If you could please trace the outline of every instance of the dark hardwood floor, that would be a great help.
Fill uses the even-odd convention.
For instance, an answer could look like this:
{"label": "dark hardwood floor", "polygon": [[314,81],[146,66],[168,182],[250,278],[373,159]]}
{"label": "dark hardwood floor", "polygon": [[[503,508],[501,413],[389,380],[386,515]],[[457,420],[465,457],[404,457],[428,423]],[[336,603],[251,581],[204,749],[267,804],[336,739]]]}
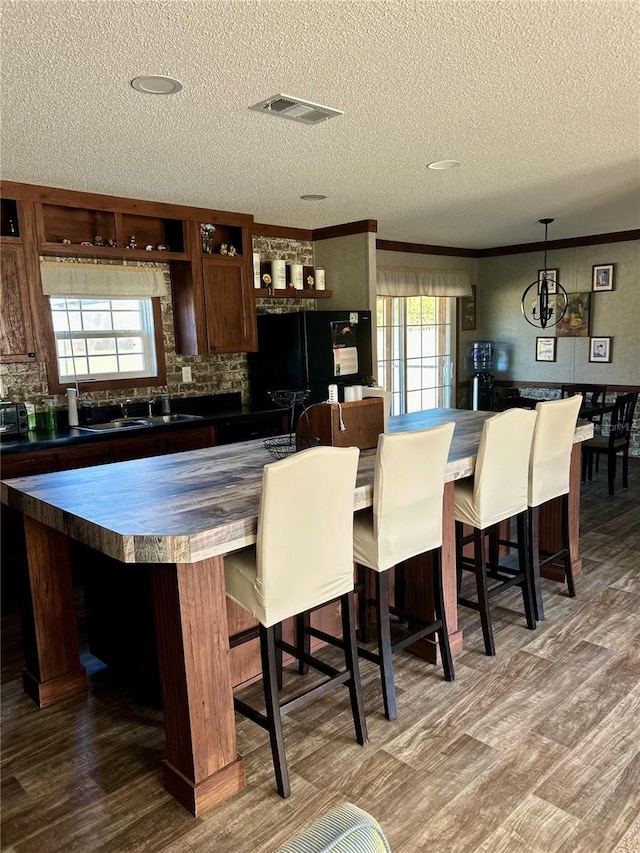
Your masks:
{"label": "dark hardwood floor", "polygon": [[[350,800],[373,814],[385,830],[394,853],[599,853],[640,851],[640,465],[631,466],[629,491],[608,497],[605,472],[583,486],[581,539],[584,573],[577,583],[577,599],[569,599],[561,585],[544,581],[547,618],[534,633],[526,629],[519,591],[512,591],[493,605],[497,657],[485,657],[477,613],[461,612],[466,651],[456,660],[456,682],[446,683],[440,671],[403,652],[394,657],[400,718],[392,724],[384,719],[376,667],[362,663],[370,743],[360,748],[354,739],[346,689],[300,709],[285,719],[285,737],[293,796],[285,802],[276,795],[267,733],[238,716],[238,749],[247,759],[248,788],[201,818],[195,820],[162,789],[159,768],[164,741],[161,712],[134,699],[89,655],[85,660],[91,674],[88,698],[75,698],[41,711],[21,692],[21,635],[16,613],[6,613],[2,627],[2,850],[18,853],[52,853],[56,851],[158,851],[165,853],[269,853],[334,804]],[[294,686],[299,676],[289,674],[286,681]]]}

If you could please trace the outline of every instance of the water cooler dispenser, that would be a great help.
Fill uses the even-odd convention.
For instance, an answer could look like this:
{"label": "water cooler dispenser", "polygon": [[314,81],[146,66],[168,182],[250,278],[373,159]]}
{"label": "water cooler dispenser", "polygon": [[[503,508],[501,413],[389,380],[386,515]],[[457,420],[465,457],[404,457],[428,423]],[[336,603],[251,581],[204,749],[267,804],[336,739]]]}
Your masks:
{"label": "water cooler dispenser", "polygon": [[480,411],[493,411],[494,379],[492,372],[494,366],[495,350],[493,341],[477,341],[472,343],[469,352],[471,367],[474,372],[472,383],[472,396],[473,410]]}

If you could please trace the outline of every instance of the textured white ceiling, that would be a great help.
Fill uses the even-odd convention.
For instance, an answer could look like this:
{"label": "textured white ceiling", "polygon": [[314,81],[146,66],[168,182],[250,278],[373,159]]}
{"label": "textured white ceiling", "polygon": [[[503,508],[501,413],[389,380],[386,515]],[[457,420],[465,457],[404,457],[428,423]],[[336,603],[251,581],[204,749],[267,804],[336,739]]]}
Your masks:
{"label": "textured white ceiling", "polygon": [[[4,179],[252,213],[257,221],[312,229],[360,219],[378,219],[380,239],[479,248],[542,240],[541,216],[556,217],[548,236],[552,239],[640,228],[639,3],[608,0],[456,0],[207,0],[2,0],[1,168]],[[343,110],[346,114],[314,128],[250,111],[248,106],[281,91]],[[129,85],[133,76],[160,73],[180,79],[184,90],[171,97],[141,95]],[[459,169],[438,172],[426,168],[429,161],[459,159]],[[325,202],[301,202],[302,193],[325,193]]]}

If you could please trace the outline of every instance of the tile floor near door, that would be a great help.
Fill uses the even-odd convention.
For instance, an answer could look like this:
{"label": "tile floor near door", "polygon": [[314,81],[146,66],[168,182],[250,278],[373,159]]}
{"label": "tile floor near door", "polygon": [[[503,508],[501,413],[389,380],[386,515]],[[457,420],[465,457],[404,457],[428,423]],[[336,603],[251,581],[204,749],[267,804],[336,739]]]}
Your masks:
{"label": "tile floor near door", "polygon": [[285,718],[285,739],[293,794],[286,802],[276,795],[267,732],[238,717],[238,750],[247,757],[248,788],[201,818],[195,820],[162,789],[159,769],[164,739],[161,712],[138,703],[103,669],[91,668],[89,694],[40,711],[22,692],[19,623],[14,612],[4,616],[2,639],[2,850],[18,853],[67,851],[161,851],[167,853],[269,853],[330,807],[348,799],[373,814],[385,830],[394,853],[503,853],[638,853],[640,849],[640,465],[630,470],[630,489],[609,498],[603,472],[583,487],[581,551],[585,564],[575,600],[568,599],[560,585],[544,581],[547,617],[534,633],[526,630],[519,591],[511,591],[493,606],[497,656],[485,658],[477,613],[461,611],[466,651],[456,660],[456,681],[445,683],[441,672],[402,652],[394,657],[400,718],[394,724],[384,720],[376,667],[362,662],[370,744],[360,748],[353,737],[347,692],[331,694]]}

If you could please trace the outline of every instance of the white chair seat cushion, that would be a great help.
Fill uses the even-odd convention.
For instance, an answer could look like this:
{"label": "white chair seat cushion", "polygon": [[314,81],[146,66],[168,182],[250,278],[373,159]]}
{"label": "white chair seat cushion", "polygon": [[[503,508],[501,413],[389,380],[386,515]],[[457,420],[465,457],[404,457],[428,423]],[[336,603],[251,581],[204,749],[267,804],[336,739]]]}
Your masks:
{"label": "white chair seat cushion", "polygon": [[256,555],[256,546],[252,546],[225,556],[224,562],[226,594],[264,624],[265,613],[263,604],[259,600],[256,591],[257,570]]}
{"label": "white chair seat cushion", "polygon": [[454,483],[454,511],[455,519],[479,529],[482,529],[482,521],[478,508],[474,505],[473,482],[473,478],[468,478]]}
{"label": "white chair seat cushion", "polygon": [[357,513],[354,517],[354,531],[353,535],[354,543],[354,559],[356,563],[363,565],[378,571],[383,571],[391,567],[386,567],[380,568],[377,563],[377,556],[378,550],[377,543],[374,537],[373,522],[373,512],[371,508]]}

